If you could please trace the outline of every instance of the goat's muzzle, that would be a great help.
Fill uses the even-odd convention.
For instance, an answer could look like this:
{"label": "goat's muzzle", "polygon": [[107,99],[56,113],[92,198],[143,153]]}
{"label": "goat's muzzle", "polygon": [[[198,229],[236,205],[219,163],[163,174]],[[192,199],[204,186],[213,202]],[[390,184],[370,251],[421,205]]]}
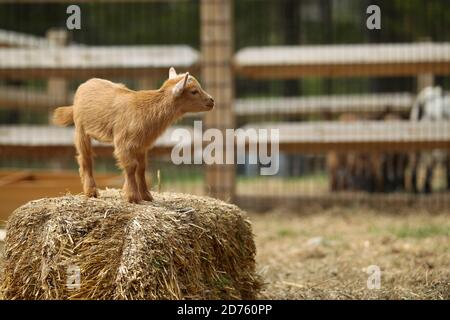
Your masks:
{"label": "goat's muzzle", "polygon": [[209,99],[209,100],[206,105],[209,110],[213,109],[215,104],[214,100],[211,96]]}

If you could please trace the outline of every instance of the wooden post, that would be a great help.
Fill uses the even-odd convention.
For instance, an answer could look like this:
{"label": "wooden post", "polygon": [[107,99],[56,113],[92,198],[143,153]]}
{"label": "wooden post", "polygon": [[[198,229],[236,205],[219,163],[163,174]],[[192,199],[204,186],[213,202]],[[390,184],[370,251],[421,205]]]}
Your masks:
{"label": "wooden post", "polygon": [[[426,73],[424,74],[419,74],[417,77],[417,91],[419,94],[421,90],[429,86],[433,86],[434,84],[434,75],[430,73]],[[429,38],[424,38],[419,41],[421,43],[431,43],[431,39]]]}
{"label": "wooden post", "polygon": [[[234,129],[235,125],[235,117],[233,109],[234,99],[234,80],[232,66],[232,60],[234,52],[233,45],[234,41],[233,32],[233,0],[201,0],[201,61],[202,79],[204,87],[215,98],[215,109],[205,115],[205,120],[203,124],[204,130],[211,128],[216,128],[222,131],[223,137],[225,137],[225,129]],[[211,196],[227,201],[233,201],[235,193],[235,181],[236,169],[235,164],[215,164],[213,165],[205,165],[205,183],[206,193]],[[227,150],[224,147],[224,159],[226,159],[227,152],[232,152],[233,146]]]}
{"label": "wooden post", "polygon": [[[54,101],[67,101],[68,95],[68,91],[67,80],[63,78],[49,78],[47,82],[47,92],[50,97]],[[49,29],[46,34],[46,36],[52,47],[62,47],[68,45],[68,31],[61,29]],[[53,169],[63,169],[66,165],[67,159],[60,158],[56,158],[49,161],[49,166]],[[49,106],[48,115],[48,123],[51,123],[54,108],[61,106],[54,103],[50,106]]]}
{"label": "wooden post", "polygon": [[[55,101],[66,101],[68,97],[68,93],[67,82],[64,78],[50,78],[47,83],[47,92],[51,98],[52,96]],[[66,46],[68,43],[68,34],[66,30],[58,29],[51,29],[47,31],[46,36],[52,46],[59,47]],[[54,107],[60,107],[58,106],[50,106],[53,107],[49,111],[49,123],[50,123],[52,111]]]}
{"label": "wooden post", "polygon": [[[419,160],[419,153],[415,152],[411,152],[409,155],[409,164],[406,171],[405,180],[405,184],[406,190],[411,191],[415,190],[417,185],[417,181],[418,169],[417,164]],[[418,94],[425,88],[434,85],[434,75],[430,73],[425,73],[423,74],[418,74],[416,80],[416,89]],[[430,42],[430,39],[424,39],[420,42],[426,42],[424,43]]]}

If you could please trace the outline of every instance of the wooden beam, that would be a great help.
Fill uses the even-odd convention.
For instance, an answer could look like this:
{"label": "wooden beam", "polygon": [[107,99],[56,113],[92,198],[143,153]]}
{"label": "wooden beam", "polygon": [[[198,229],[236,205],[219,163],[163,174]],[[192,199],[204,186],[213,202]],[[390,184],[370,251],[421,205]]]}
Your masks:
{"label": "wooden beam", "polygon": [[[236,116],[291,115],[297,115],[320,114],[327,113],[336,114],[348,112],[367,113],[373,113],[382,112],[388,110],[392,112],[406,113],[410,111],[415,95],[406,92],[402,93],[387,93],[319,96],[301,97],[279,97],[235,99],[234,111]],[[53,96],[41,91],[31,90],[9,86],[4,86],[0,88],[0,108],[4,107],[17,109],[26,108],[40,109],[44,110],[58,106],[69,105],[73,103],[73,93],[69,93],[67,97]],[[155,80],[151,78],[146,77],[139,80],[139,88],[144,89],[155,88]],[[198,114],[188,114],[187,117],[198,117]]]}
{"label": "wooden beam", "polygon": [[335,114],[348,112],[365,113],[374,113],[383,112],[388,110],[392,112],[409,112],[414,101],[415,95],[408,93],[381,93],[379,94],[332,95],[326,96],[296,97],[281,97],[256,99],[238,99],[236,102],[235,112],[237,116],[276,115],[296,115],[319,114],[330,113]]}
{"label": "wooden beam", "polygon": [[306,76],[345,77],[366,76],[370,77],[381,76],[409,76],[430,73],[436,75],[450,75],[450,43],[412,43],[410,44],[366,44],[302,46],[254,47],[241,49],[235,56],[234,65],[238,74],[245,77],[260,79],[293,79]]}
{"label": "wooden beam", "polygon": [[[234,42],[233,37],[233,0],[201,0],[201,43],[202,65],[202,78],[203,84],[208,92],[214,97],[216,106],[214,110],[206,114],[205,119],[205,124],[206,128],[218,128],[224,135],[227,128],[234,128],[235,124],[235,117],[233,108],[234,104],[234,76],[232,68],[233,46]],[[235,165],[231,164],[225,165],[214,164],[205,166],[205,188],[208,195],[227,201],[233,201],[235,193],[235,178],[236,170]],[[224,149],[222,154],[226,155],[229,150]]]}
{"label": "wooden beam", "polygon": [[31,172],[27,170],[26,170],[24,171],[23,171],[12,173],[8,175],[0,177],[0,187],[2,187],[19,182],[20,181],[32,179],[33,176]]}
{"label": "wooden beam", "polygon": [[0,47],[24,47],[28,48],[51,47],[53,44],[46,38],[28,34],[7,30],[0,30]]}
{"label": "wooden beam", "polygon": [[[5,186],[0,186],[0,226],[15,209],[29,201],[39,199],[45,197],[54,197],[63,195],[68,193],[77,194],[82,192],[82,188],[79,176],[76,171],[43,171],[37,170],[32,172],[33,179],[17,181]],[[120,188],[124,180],[119,173],[115,174],[108,174],[96,172],[94,173],[98,188],[113,187]],[[4,170],[0,170],[0,177],[8,176],[12,172]]]}
{"label": "wooden beam", "polygon": [[450,149],[450,121],[432,122],[386,121],[360,121],[352,123],[347,123],[328,121],[322,122],[286,123],[249,124],[242,129],[264,129],[268,130],[275,129],[279,129],[279,145],[280,151],[291,153],[305,153],[309,154],[320,153],[326,153],[330,151],[361,151],[368,152],[401,151],[407,152],[417,150]]}
{"label": "wooden beam", "polygon": [[11,49],[12,48],[0,49],[0,77],[19,79],[59,77],[68,78],[75,78],[104,77],[108,78],[117,77],[130,77],[155,76],[166,77],[169,67],[174,66],[181,71],[195,68],[198,61],[198,53],[193,49],[187,46],[117,46],[99,47],[69,46],[61,48]]}
{"label": "wooden beam", "polygon": [[[284,97],[236,99],[234,108],[235,116],[278,115],[300,115],[330,113],[339,113],[352,112],[371,113],[382,112],[388,110],[394,112],[409,112],[415,96],[407,92],[403,93],[393,93],[342,95],[316,96],[306,97]],[[51,96],[45,92],[30,90],[9,86],[0,87],[0,107],[16,108],[18,109],[25,108],[46,109],[73,103],[73,93],[69,94],[67,98],[56,97]],[[154,88],[154,79],[144,78],[139,81],[141,89]],[[198,114],[188,114],[187,117],[198,117]]]}
{"label": "wooden beam", "polygon": [[[57,157],[71,157],[75,155],[75,148],[73,142],[73,127],[68,127],[64,128],[51,126],[33,125],[22,126],[18,125],[2,125],[0,128],[0,156],[5,157],[40,157],[44,158]],[[150,156],[168,155],[179,141],[172,140],[171,136],[174,129],[181,128],[185,129],[191,132],[190,136],[193,137],[193,129],[189,127],[171,127],[156,141],[154,146],[149,152]],[[101,143],[93,140],[93,147],[97,156],[112,156],[113,149],[111,144]],[[192,141],[188,138],[184,143],[191,145]]]}
{"label": "wooden beam", "polygon": [[73,93],[71,93],[66,96],[59,96],[61,95],[51,96],[48,92],[26,89],[20,87],[4,86],[0,88],[0,108],[26,109],[45,110],[60,106],[71,105],[73,101]]}

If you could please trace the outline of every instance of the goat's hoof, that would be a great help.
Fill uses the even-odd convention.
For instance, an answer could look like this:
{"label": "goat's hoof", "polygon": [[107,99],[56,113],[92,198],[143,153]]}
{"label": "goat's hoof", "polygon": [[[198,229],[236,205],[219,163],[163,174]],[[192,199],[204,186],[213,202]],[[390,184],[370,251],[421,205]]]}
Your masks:
{"label": "goat's hoof", "polygon": [[97,198],[99,194],[98,193],[96,188],[94,187],[92,187],[85,191],[85,195],[90,198]]}
{"label": "goat's hoof", "polygon": [[138,204],[141,200],[140,196],[138,195],[127,195],[127,201],[130,203],[134,203]]}
{"label": "goat's hoof", "polygon": [[152,201],[154,200],[150,192],[146,191],[148,192],[145,192],[141,195],[142,199],[142,200],[147,201]]}

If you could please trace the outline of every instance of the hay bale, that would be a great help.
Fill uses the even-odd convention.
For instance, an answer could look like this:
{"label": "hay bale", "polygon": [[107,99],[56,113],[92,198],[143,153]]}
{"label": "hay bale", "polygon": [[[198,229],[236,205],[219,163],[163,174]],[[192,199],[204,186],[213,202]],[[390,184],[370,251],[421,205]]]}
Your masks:
{"label": "hay bale", "polygon": [[[237,207],[211,198],[169,193],[154,194],[155,202],[139,205],[123,202],[118,190],[108,189],[101,192],[99,199],[89,199],[81,195],[71,195],[55,198],[46,198],[30,202],[15,211],[8,222],[4,256],[4,270],[1,276],[0,293],[5,299],[224,299],[255,298],[260,288],[260,281],[255,272],[255,248],[251,226],[244,213]],[[80,270],[80,287],[68,285],[75,270]]]}

